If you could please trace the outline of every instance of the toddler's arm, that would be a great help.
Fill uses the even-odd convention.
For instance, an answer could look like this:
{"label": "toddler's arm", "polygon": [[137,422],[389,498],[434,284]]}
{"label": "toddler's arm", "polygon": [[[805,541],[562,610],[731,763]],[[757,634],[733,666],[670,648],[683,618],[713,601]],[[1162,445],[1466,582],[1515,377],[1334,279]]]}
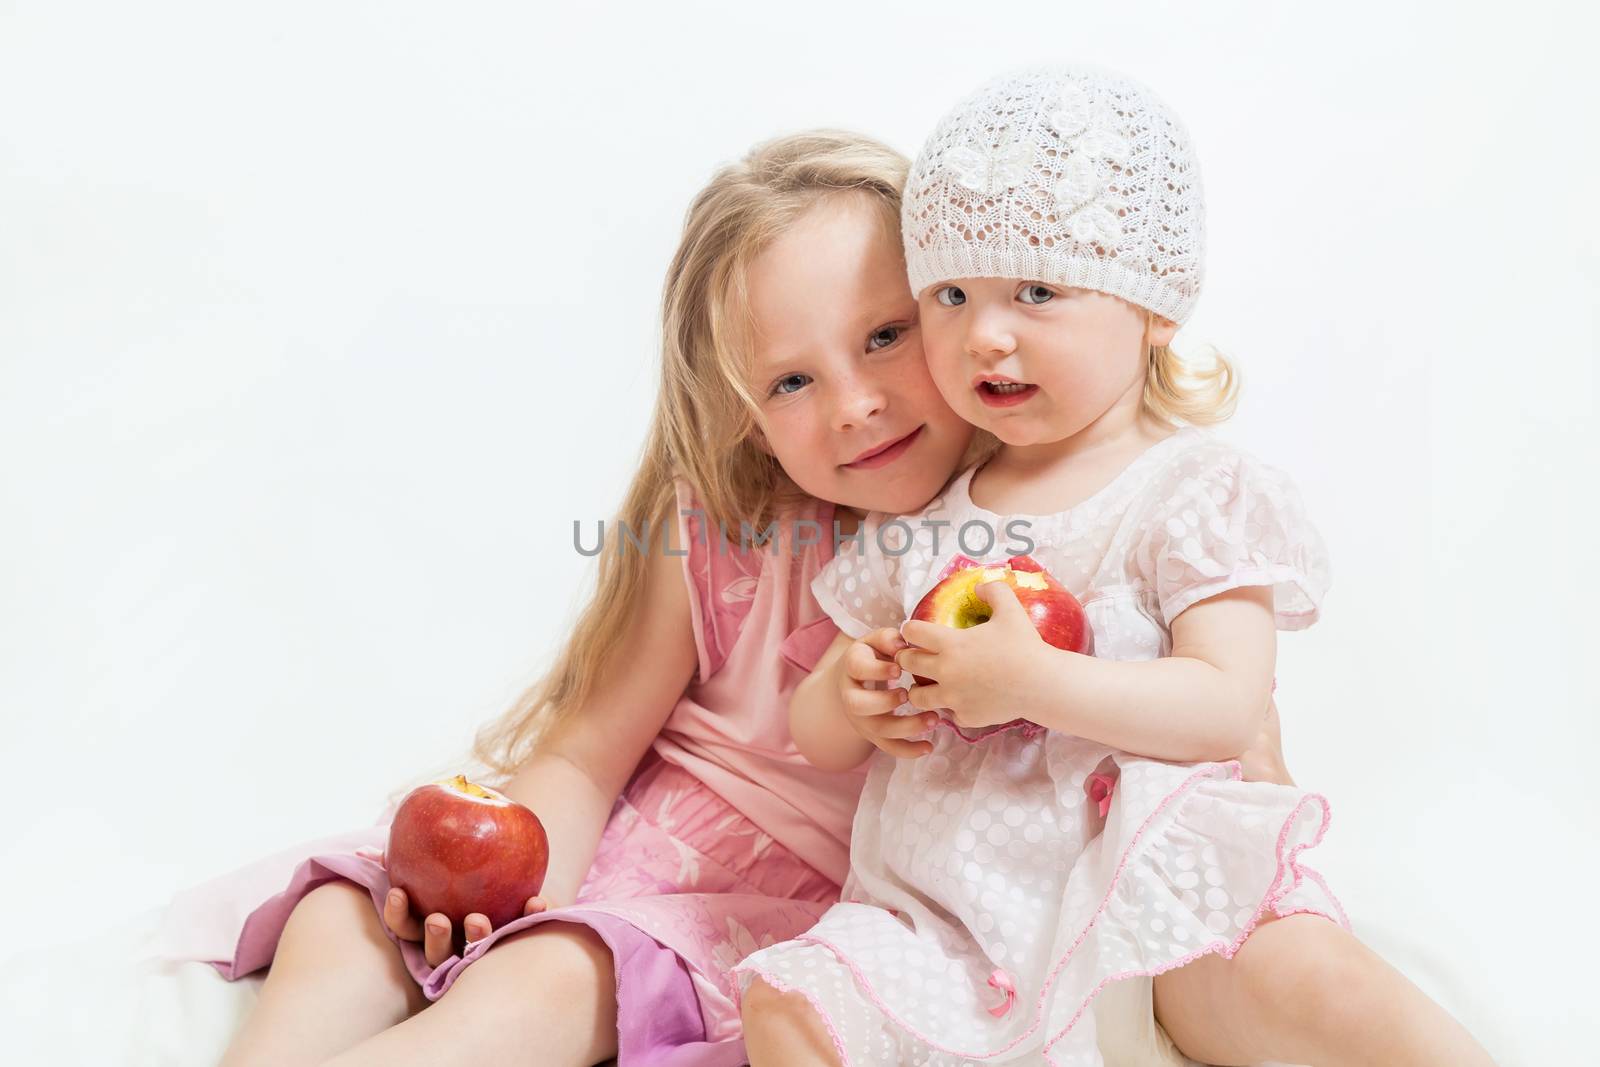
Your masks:
{"label": "toddler's arm", "polygon": [[1140,755],[1182,762],[1234,759],[1256,742],[1271,695],[1276,649],[1272,587],[1248,586],[1230,590],[1189,607],[1172,621],[1172,654],[1150,661],[1119,661],[1072,655],[1039,642],[1051,667],[1037,683],[1026,687],[1029,708],[1022,715],[1051,729],[1065,730]]}
{"label": "toddler's arm", "polygon": [[958,630],[918,621],[907,622],[902,631],[915,648],[898,654],[898,664],[936,683],[910,689],[910,701],[919,708],[949,707],[958,726],[981,727],[1020,718],[1144,756],[1181,762],[1234,759],[1256,740],[1270,697],[1276,647],[1271,586],[1239,587],[1193,604],[1173,619],[1171,656],[1145,661],[1112,661],[1060,650],[1043,642],[1007,584],[996,582],[981,586],[978,593],[994,606],[994,614],[984,625]]}

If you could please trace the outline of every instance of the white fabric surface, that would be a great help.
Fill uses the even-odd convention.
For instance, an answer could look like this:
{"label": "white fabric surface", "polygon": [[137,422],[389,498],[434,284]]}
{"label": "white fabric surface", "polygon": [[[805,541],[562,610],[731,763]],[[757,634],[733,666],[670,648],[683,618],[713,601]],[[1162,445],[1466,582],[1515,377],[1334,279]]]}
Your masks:
{"label": "white fabric surface", "polygon": [[[101,934],[57,946],[43,964],[32,956],[8,958],[0,971],[0,1062],[58,1067],[213,1067],[255,1002],[263,979],[259,974],[229,984],[205,963],[163,963],[150,956],[161,908],[136,914]],[[1355,932],[1470,1027],[1494,1051],[1507,1049],[1505,1035],[1495,1032],[1485,1006],[1470,1000],[1467,991],[1491,984],[1448,975],[1446,968],[1397,933],[1408,905],[1398,899],[1395,912],[1368,923],[1354,915]]]}

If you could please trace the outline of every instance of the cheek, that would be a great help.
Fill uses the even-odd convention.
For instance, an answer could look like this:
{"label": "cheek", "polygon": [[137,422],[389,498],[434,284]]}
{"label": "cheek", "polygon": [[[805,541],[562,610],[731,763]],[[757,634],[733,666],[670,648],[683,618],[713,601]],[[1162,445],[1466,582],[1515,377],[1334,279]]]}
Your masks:
{"label": "cheek", "polygon": [[929,382],[947,396],[953,392],[964,393],[969,370],[959,338],[952,331],[927,331],[924,340],[925,362]]}
{"label": "cheek", "polygon": [[1059,394],[1098,398],[1123,391],[1140,371],[1136,352],[1124,352],[1114,347],[1075,346],[1071,349],[1059,349],[1049,359],[1040,361],[1039,381]]}
{"label": "cheek", "polygon": [[932,368],[920,362],[915,372],[909,371],[897,385],[898,401],[902,410],[913,412],[919,421],[939,425],[960,421],[958,416],[953,412],[932,372]]}
{"label": "cheek", "polygon": [[767,417],[766,438],[770,452],[790,476],[798,482],[802,481],[809,467],[825,462],[817,458],[831,453],[823,451],[823,442],[828,429],[817,414],[818,404],[797,404],[787,410],[769,411]]}
{"label": "cheek", "polygon": [[[924,338],[924,345],[908,346],[902,357],[886,368],[881,385],[901,411],[914,412],[921,420],[936,422],[951,415],[950,409],[944,398],[938,378],[942,360],[935,352],[935,347]],[[966,372],[958,368],[955,372],[957,378]]]}

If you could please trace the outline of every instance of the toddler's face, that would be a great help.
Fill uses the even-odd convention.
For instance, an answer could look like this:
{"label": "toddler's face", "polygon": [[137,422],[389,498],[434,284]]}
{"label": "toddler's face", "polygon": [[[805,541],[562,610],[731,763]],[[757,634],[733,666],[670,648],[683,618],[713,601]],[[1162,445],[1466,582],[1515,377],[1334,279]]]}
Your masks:
{"label": "toddler's face", "polygon": [[750,386],[761,406],[766,446],[797,485],[813,496],[859,510],[911,512],[931,499],[954,471],[970,440],[972,428],[948,407],[930,378],[918,326],[918,307],[909,290],[898,237],[865,194],[848,193],[825,198],[761,253],[748,270],[748,294],[754,329],[755,369]]}
{"label": "toddler's face", "polygon": [[[1146,377],[1146,312],[1119,297],[1099,292],[1010,279],[982,278],[939,282],[926,288],[918,301],[929,370],[946,400],[963,418],[989,430],[1010,447],[1054,443],[1074,436],[1120,403],[1138,404]],[[1169,343],[1178,327],[1158,317],[1150,317],[1148,340],[1156,345]]]}

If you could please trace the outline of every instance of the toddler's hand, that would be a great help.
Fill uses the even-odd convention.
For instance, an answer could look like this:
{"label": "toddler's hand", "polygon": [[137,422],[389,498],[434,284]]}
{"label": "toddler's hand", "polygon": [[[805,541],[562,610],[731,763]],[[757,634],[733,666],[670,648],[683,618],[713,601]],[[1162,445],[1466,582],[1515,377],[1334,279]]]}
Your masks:
{"label": "toddler's hand", "polygon": [[880,628],[854,642],[844,653],[840,678],[840,693],[849,723],[858,734],[875,746],[898,758],[917,758],[932,751],[932,742],[907,740],[912,736],[923,733],[935,725],[938,716],[931,713],[899,716],[893,710],[906,701],[906,690],[899,688],[870,688],[871,683],[891,683],[898,679],[902,669],[894,662],[895,653],[908,646],[895,628]]}
{"label": "toddler's hand", "polygon": [[[946,708],[955,725],[972,730],[1016,721],[1020,707],[1041,705],[1026,699],[1028,695],[1053,697],[1055,672],[1067,668],[1057,657],[1076,656],[1046,645],[1012,588],[1004,581],[989,581],[976,586],[976,595],[994,610],[984,624],[963,628],[912,619],[901,628],[907,645],[895,656],[899,666],[930,682],[912,686],[908,700],[921,709]],[[1051,670],[1041,670],[1041,656],[1050,657]]]}
{"label": "toddler's hand", "polygon": [[[464,948],[464,944],[458,944],[451,920],[442,913],[433,913],[421,921],[412,913],[407,895],[403,889],[391,888],[385,898],[382,914],[386,927],[402,940],[423,942],[425,959],[430,966],[436,967]],[[464,920],[464,943],[470,943],[488,936],[492,929],[488,918],[480,913],[470,913]],[[523,915],[538,914],[548,909],[549,903],[543,897],[533,896],[525,902]],[[385,861],[381,852],[375,858],[381,865]]]}

